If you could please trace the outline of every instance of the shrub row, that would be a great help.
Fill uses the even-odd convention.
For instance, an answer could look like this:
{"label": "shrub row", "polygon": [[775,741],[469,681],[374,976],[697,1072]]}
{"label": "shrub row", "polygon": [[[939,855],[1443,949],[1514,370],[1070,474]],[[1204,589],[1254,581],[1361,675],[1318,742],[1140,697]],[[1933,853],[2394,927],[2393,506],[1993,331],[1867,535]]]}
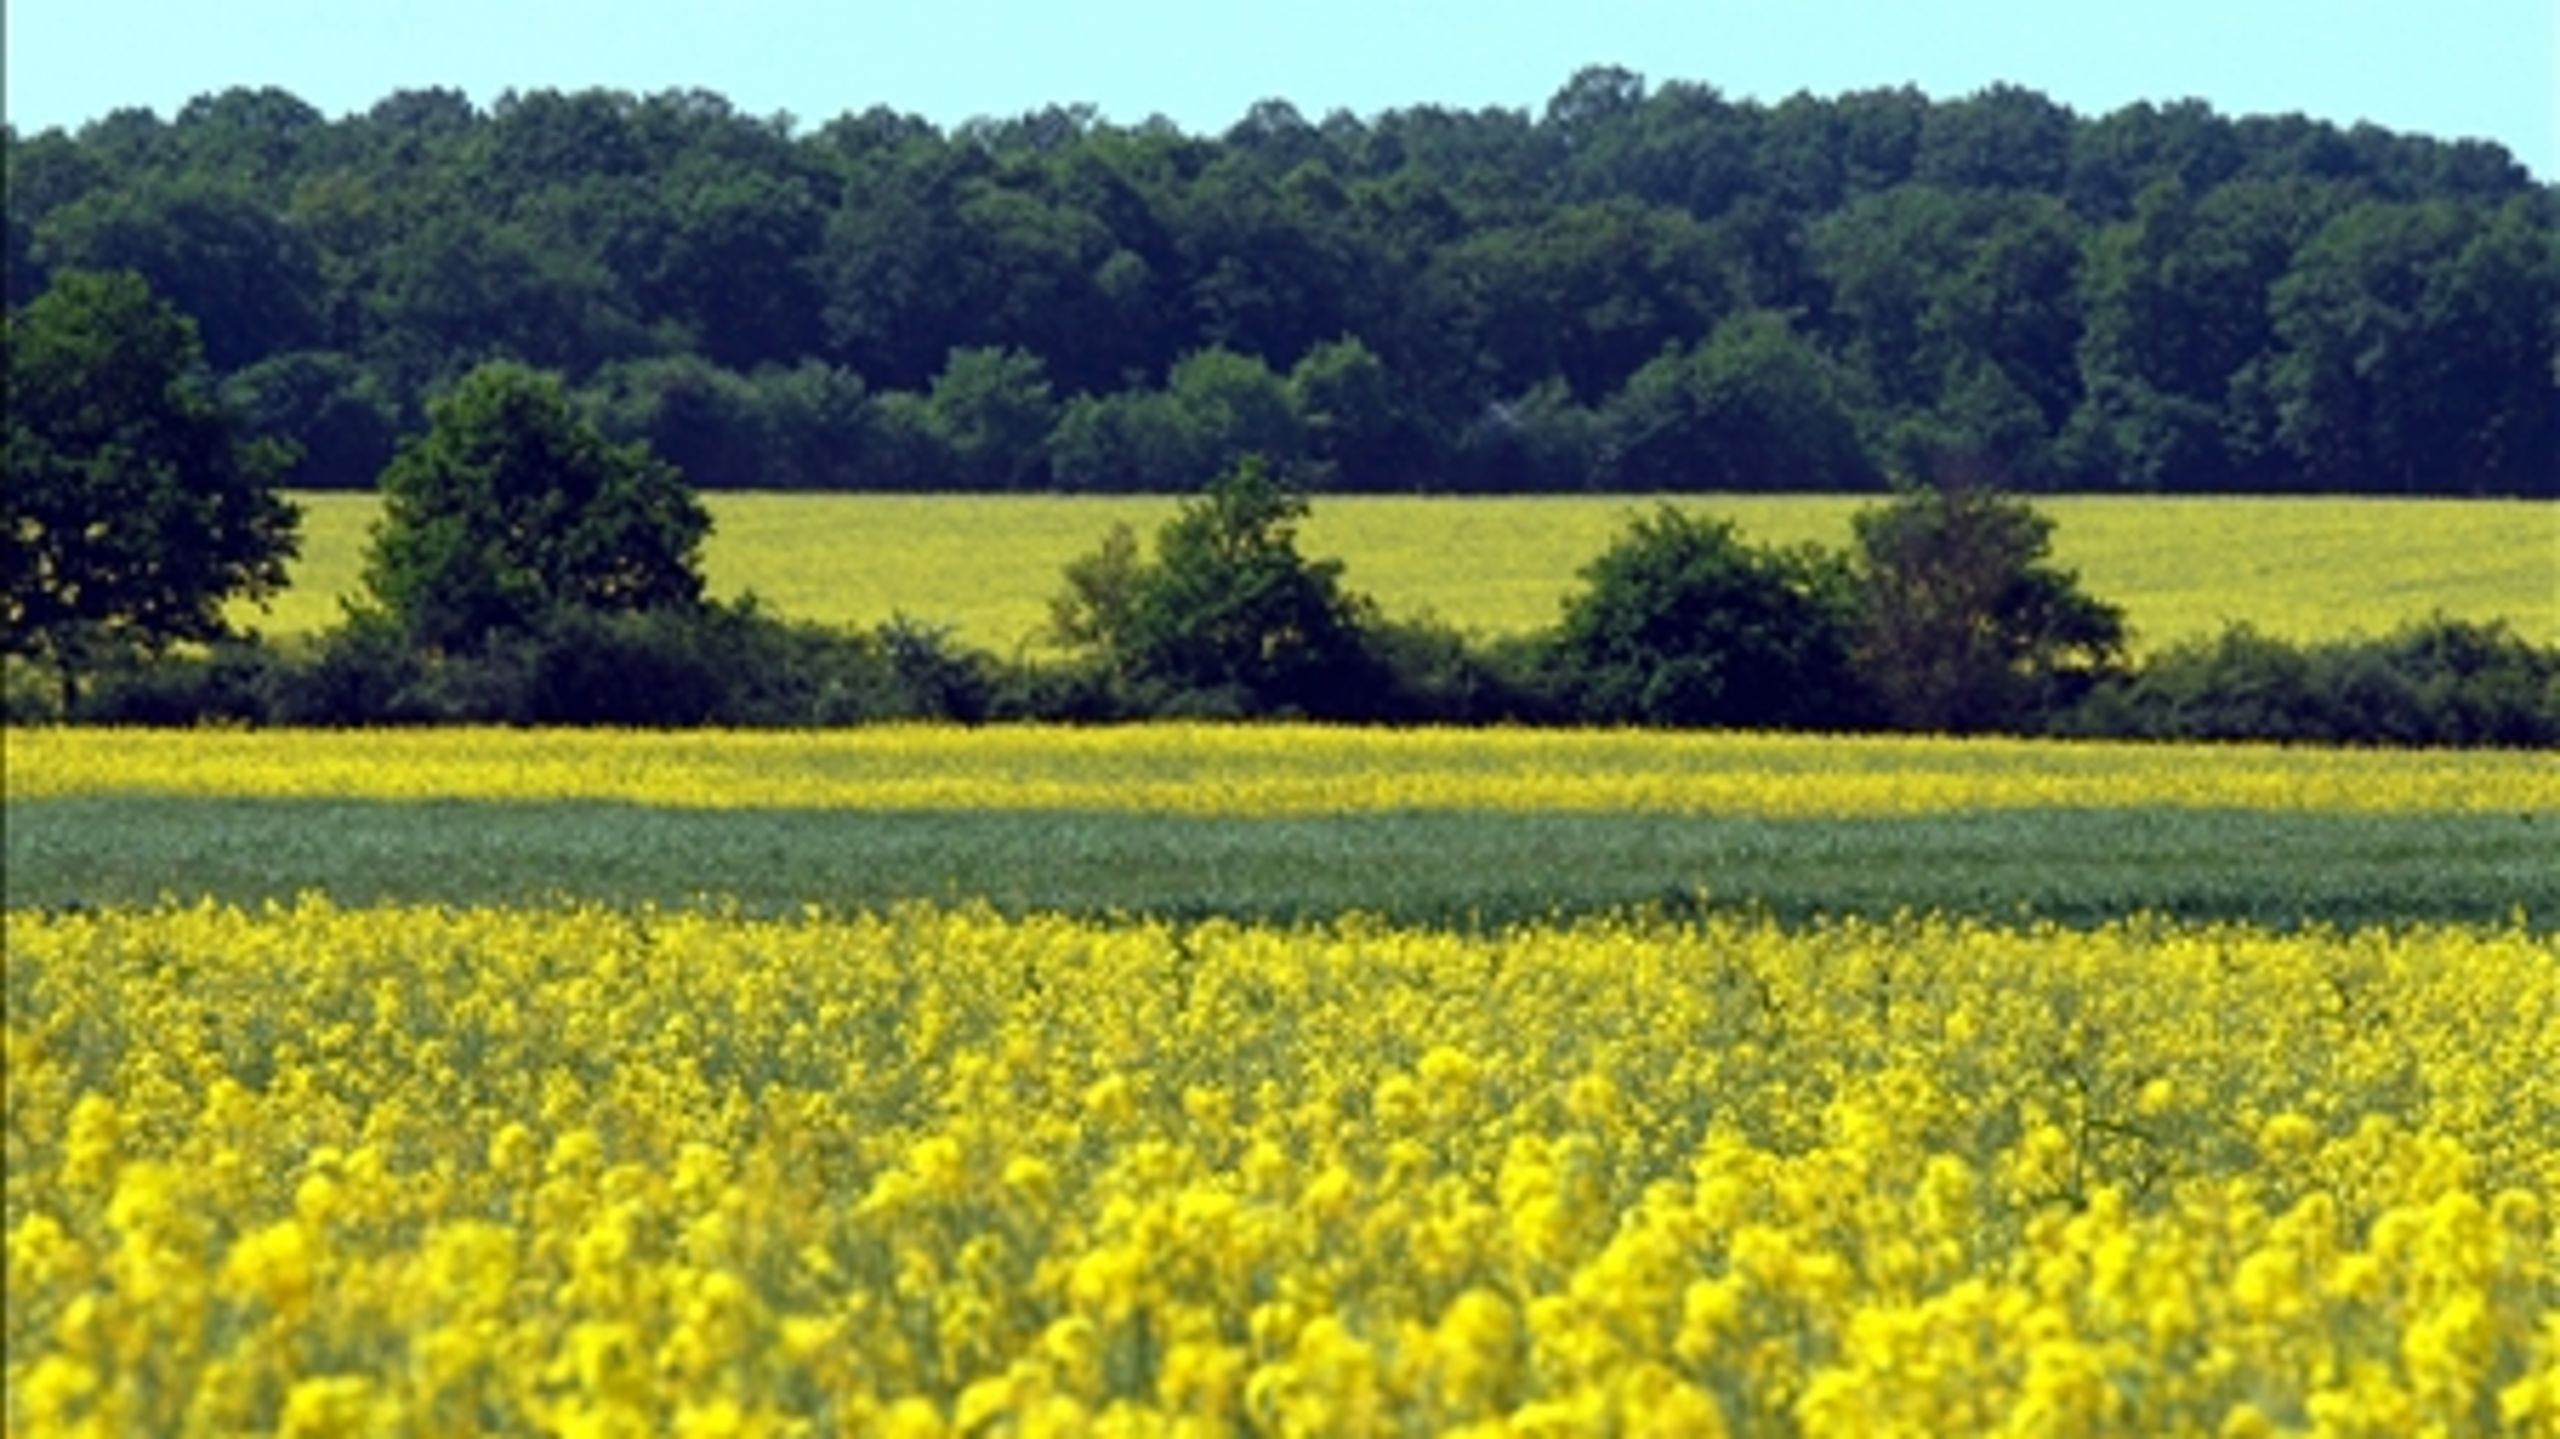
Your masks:
{"label": "shrub row", "polygon": [[[469,723],[517,725],[819,727],[897,721],[1104,723],[1166,718],[1297,717],[1400,724],[1618,724],[1630,717],[1574,676],[1549,636],[1476,643],[1434,621],[1376,622],[1363,632],[1357,681],[1306,704],[1271,705],[1241,686],[1190,686],[1122,676],[1097,659],[1010,660],[956,643],[945,629],[903,618],[859,632],[781,619],[746,604],[630,614],[570,613],[469,656],[419,653],[387,625],[357,621],[306,642],[232,644],[127,663],[100,674],[65,714],[51,687],[24,666],[13,667],[5,701],[8,721],[170,726],[205,724],[349,726]],[[2394,746],[2560,746],[2560,647],[2531,643],[2506,623],[2433,618],[2379,638],[2296,644],[2238,625],[2217,637],[2174,645],[2051,703],[2013,731],[2085,738],[2240,740]],[[1792,714],[1793,728],[1877,729],[1875,707],[1845,696],[1835,711]]]}

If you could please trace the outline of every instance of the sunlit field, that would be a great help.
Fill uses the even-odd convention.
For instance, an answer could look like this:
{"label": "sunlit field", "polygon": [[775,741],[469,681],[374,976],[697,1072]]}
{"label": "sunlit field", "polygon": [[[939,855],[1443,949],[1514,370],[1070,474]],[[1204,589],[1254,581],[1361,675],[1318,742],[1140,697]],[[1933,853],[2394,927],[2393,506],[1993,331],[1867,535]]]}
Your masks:
{"label": "sunlit field", "polygon": [[585,909],[341,909],[313,899],[292,907],[8,916],[7,1370],[11,1433],[1152,1434],[2278,1433],[2546,1433],[2559,1421],[2560,947],[2500,926],[2270,934],[2136,919],[2085,932],[1959,924],[1553,923],[1472,938],[1358,920],[1286,928],[1025,919],[923,906],[843,920]]}
{"label": "sunlit field", "polygon": [[[2215,633],[2234,620],[2295,640],[2378,633],[2437,612],[2468,619],[2506,618],[2539,641],[2560,640],[2560,506],[2529,501],[2064,497],[2034,501],[2054,521],[2057,561],[2080,572],[2086,589],[2126,608],[2140,648]],[[1039,635],[1062,567],[1123,520],[1148,537],[1178,503],[1170,498],[709,494],[716,527],[705,556],[715,594],[753,593],[789,617],[868,624],[898,613],[955,627],[966,642],[1010,654]],[[1343,559],[1349,584],[1375,596],[1391,616],[1425,613],[1481,634],[1522,633],[1552,624],[1580,569],[1654,501],[1633,497],[1447,498],[1321,497],[1305,530],[1304,550]],[[244,609],[241,620],[284,635],[328,626],[360,584],[361,555],[378,502],[370,495],[310,494],[294,586],[265,617]],[[1875,500],[1847,496],[1683,496],[1679,504],[1733,520],[1755,542],[1848,544],[1851,515]]]}
{"label": "sunlit field", "polygon": [[1780,736],[1166,725],[1107,729],[890,727],[838,733],[5,731],[6,1406],[10,1434],[1434,1435],[2555,1433],[2560,1412],[2560,775],[2547,754]]}

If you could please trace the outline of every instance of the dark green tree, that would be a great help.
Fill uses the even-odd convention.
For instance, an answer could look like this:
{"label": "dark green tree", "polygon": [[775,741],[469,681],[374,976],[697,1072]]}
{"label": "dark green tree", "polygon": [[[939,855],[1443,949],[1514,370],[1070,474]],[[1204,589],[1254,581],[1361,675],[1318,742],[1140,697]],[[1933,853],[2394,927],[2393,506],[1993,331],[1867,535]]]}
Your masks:
{"label": "dark green tree", "polygon": [[36,229],[34,256],[50,269],[132,270],[197,323],[208,362],[226,372],[274,353],[312,346],[321,336],[322,273],[316,247],[269,202],[230,184],[192,177],[99,190],[49,215]]}
{"label": "dark green tree", "polygon": [[1315,344],[1361,326],[1366,298],[1362,278],[1380,272],[1368,246],[1354,228],[1347,198],[1328,170],[1312,162],[1276,181],[1248,156],[1240,155],[1212,167],[1190,187],[1189,202],[1178,209],[1178,239],[1190,278],[1187,297],[1199,341],[1254,357],[1274,369],[1286,369]]}
{"label": "dark green tree", "polygon": [[1292,370],[1288,379],[1288,401],[1303,423],[1310,456],[1329,469],[1331,487],[1344,490],[1413,489],[1428,483],[1426,444],[1385,364],[1358,338],[1347,337],[1313,348]]}
{"label": "dark green tree", "polygon": [[1052,478],[1063,489],[1082,492],[1174,493],[1189,489],[1210,466],[1211,441],[1174,397],[1161,390],[1124,390],[1110,394],[1078,396],[1065,405],[1047,442]]}
{"label": "dark green tree", "polygon": [[1627,534],[1581,572],[1587,587],[1568,600],[1554,650],[1559,685],[1585,722],[1666,726],[1821,727],[1855,723],[1860,709],[1848,661],[1855,612],[1846,569],[1838,557],[1811,550],[1776,550],[1747,545],[1729,522],[1701,519],[1667,506],[1635,522]]}
{"label": "dark green tree", "polygon": [[580,407],[607,439],[619,443],[639,443],[675,467],[698,489],[784,488],[766,477],[767,430],[755,387],[744,378],[691,354],[610,364],[576,394]]}
{"label": "dark green tree", "polygon": [[2230,179],[2245,159],[2230,125],[2201,100],[2187,99],[2158,107],[2142,101],[2080,124],[2072,133],[2067,195],[2076,211],[2091,218],[2118,219],[2129,213],[2144,190],[2166,181],[2192,193],[2203,192]]}
{"label": "dark green tree", "polygon": [[1602,463],[1606,487],[1633,491],[1848,490],[1881,488],[1882,476],[1862,446],[1841,378],[1829,362],[1793,332],[1783,316],[1760,310],[1728,320],[1708,342],[1686,352],[1669,351],[1638,371],[1602,411],[1607,443]]}
{"label": "dark green tree", "polygon": [[1341,587],[1339,562],[1304,558],[1296,546],[1296,527],[1309,508],[1259,457],[1247,457],[1158,531],[1153,560],[1140,559],[1133,535],[1117,531],[1100,550],[1068,567],[1068,591],[1052,606],[1053,638],[1093,653],[1116,680],[1151,704],[1330,717],[1359,717],[1375,701],[1376,686],[1362,640],[1370,605]]}
{"label": "dark green tree", "polygon": [[953,350],[931,390],[928,403],[932,419],[950,448],[956,487],[972,491],[1040,488],[1045,479],[1044,446],[1059,414],[1043,364],[1036,356],[1021,351],[976,348]]}
{"label": "dark green tree", "polygon": [[2521,199],[2486,214],[2441,201],[2418,205],[2365,204],[2336,217],[2303,249],[2272,295],[2274,322],[2285,349],[2270,373],[2280,435],[2305,477],[2324,489],[2559,495],[2560,395],[2555,394],[2553,359],[2560,351],[2560,237]]}
{"label": "dark green tree", "polygon": [[1287,381],[1256,357],[1220,347],[1187,354],[1172,368],[1166,392],[1204,450],[1203,472],[1224,472],[1252,454],[1285,466],[1304,455],[1305,429]]}
{"label": "dark green tree", "polygon": [[1515,393],[1560,374],[1584,403],[1595,402],[1670,341],[1694,342],[1732,307],[1726,267],[1714,234],[1680,212],[1652,209],[1628,198],[1544,212],[1535,225],[1487,231],[1441,253],[1414,303],[1439,327],[1457,339],[1464,362],[1477,370],[1495,394]]}
{"label": "dark green tree", "polygon": [[[1865,447],[1912,478],[1971,465],[2023,487],[2519,490],[2552,444],[2547,362],[2516,363],[2535,348],[2553,195],[2501,148],[2281,116],[2231,120],[2194,101],[2085,119],[2016,85],[1935,101],[1912,87],[1766,103],[1600,65],[1576,73],[1544,109],[1415,106],[1364,119],[1263,100],[1223,134],[1188,134],[1162,118],[1122,126],[1074,105],[943,128],[880,108],[803,128],[700,90],[507,93],[483,109],[455,90],[408,92],[336,118],[280,90],[237,88],[188,102],[172,121],[126,109],[72,131],[0,135],[8,301],[25,304],[53,268],[134,269],[196,322],[212,368],[262,404],[300,413],[328,354],[359,365],[406,430],[422,426],[424,397],[486,359],[515,358],[595,389],[608,366],[697,358],[743,380],[814,361],[865,386],[863,443],[803,447],[791,470],[918,487],[1043,481],[972,451],[966,427],[918,408],[955,350],[1035,358],[1062,406],[1048,483],[1186,489],[1248,449],[1320,460],[1347,486],[1584,485],[1594,414],[1667,351],[1691,355],[1733,314],[1774,311],[1841,377]],[[1168,393],[1182,358],[1219,351],[1283,376],[1306,430],[1296,449],[1240,432]],[[2454,219],[2368,223],[2307,242],[2357,205]],[[305,415],[316,468],[341,428]]]}
{"label": "dark green tree", "polygon": [[[2129,218],[2090,234],[2080,284],[2085,323],[2078,350],[2084,400],[2065,428],[2061,468],[2077,487],[2188,490],[2282,486],[2284,476],[2256,467],[2254,454],[2273,445],[2273,416],[2258,421],[2235,413],[2235,398],[2262,384],[2277,339],[2266,299],[2299,245],[2337,202],[2298,186],[2250,182],[2225,185],[2199,198],[2172,178],[2143,189]],[[2252,429],[2268,432],[2253,444]]]}
{"label": "dark green tree", "polygon": [[230,375],[222,384],[223,394],[253,433],[285,441],[299,456],[282,481],[298,489],[369,489],[395,451],[398,411],[375,377],[342,353],[324,350],[290,352],[269,357]]}
{"label": "dark green tree", "polygon": [[527,631],[564,610],[615,612],[691,608],[702,600],[699,548],[711,520],[679,472],[639,445],[614,446],[573,409],[558,378],[511,362],[494,362],[477,368],[431,406],[429,431],[405,443],[381,480],[386,505],[367,559],[366,584],[374,600],[422,646],[470,650],[498,633]]}
{"label": "dark green tree", "polygon": [[2075,574],[2047,565],[2052,522],[2025,503],[1982,486],[1911,489],[1893,504],[1862,512],[1854,522],[1859,554],[1860,621],[1855,657],[1859,673],[1891,722],[1906,728],[1937,732],[2025,729],[2074,698],[2120,658],[2125,635],[2121,611],[2081,592]]}
{"label": "dark green tree", "polygon": [[1973,188],[2011,188],[2053,193],[2060,191],[2068,168],[2075,119],[2072,112],[2038,92],[2014,85],[1995,84],[1965,98],[1932,105],[1924,119],[1914,160],[1914,178],[1924,183]]}
{"label": "dark green tree", "polygon": [[816,352],[823,337],[822,298],[810,261],[824,233],[825,215],[817,200],[794,178],[712,164],[691,166],[662,203],[671,224],[644,281],[644,295],[661,311],[686,326],[702,353],[718,364],[742,369],[761,363],[791,363]]}
{"label": "dark green tree", "polygon": [[518,225],[489,222],[473,213],[437,214],[396,241],[380,256],[381,276],[364,298],[371,356],[403,384],[423,390],[485,360],[502,357],[580,377],[614,359],[640,357],[661,347],[634,318],[612,274],[598,261],[569,249],[543,245]]}
{"label": "dark green tree", "polygon": [[1602,420],[1593,410],[1577,402],[1562,378],[1552,378],[1515,397],[1487,404],[1458,437],[1453,467],[1458,484],[1470,490],[1503,493],[1575,492],[1596,488],[1602,483],[1605,447]]}
{"label": "dark green tree", "polygon": [[295,543],[296,512],[271,487],[291,453],[272,443],[250,442],[210,387],[193,325],[133,274],[63,273],[6,326],[8,524],[4,636],[8,652],[46,662],[58,676],[66,709],[76,702],[82,676],[112,656],[225,636],[224,603],[235,596],[262,600],[282,586]]}

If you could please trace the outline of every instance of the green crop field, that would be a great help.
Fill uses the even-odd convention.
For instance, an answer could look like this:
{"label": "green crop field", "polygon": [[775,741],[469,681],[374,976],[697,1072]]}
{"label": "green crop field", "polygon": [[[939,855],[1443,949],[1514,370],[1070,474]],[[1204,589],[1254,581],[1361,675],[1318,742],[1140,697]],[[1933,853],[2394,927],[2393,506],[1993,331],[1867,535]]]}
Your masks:
{"label": "green crop field", "polygon": [[1149,726],[1093,730],[884,727],[828,735],[464,730],[383,733],[10,731],[6,872],[11,905],[82,906],[205,898],[251,903],[322,892],[348,903],[729,902],[769,911],[984,899],[1010,910],[1310,919],[1355,909],[1425,923],[1495,923],[1642,906],[1735,908],[1789,917],[1929,911],[2095,923],[2136,911],[2279,924],[2560,918],[2560,874],[2548,862],[2560,777],[2531,755],[1832,737]]}
{"label": "green crop field", "polygon": [[[2560,639],[2560,507],[2541,501],[2064,497],[2036,501],[2055,522],[2055,555],[2096,595],[2126,607],[2139,649],[2213,632],[2235,620],[2296,640],[2375,634],[2432,614],[2511,621],[2536,640]],[[1149,537],[1177,502],[1144,497],[801,495],[727,493],[707,498],[717,524],[705,557],[714,592],[728,597],[751,591],[786,616],[830,622],[873,623],[896,613],[955,627],[963,641],[1008,653],[1037,639],[1062,566],[1123,521]],[[1428,612],[1477,634],[1519,633],[1551,624],[1582,567],[1653,500],[1621,496],[1500,498],[1329,497],[1318,500],[1301,541],[1308,554],[1342,558],[1350,585],[1376,597],[1391,616]],[[244,609],[239,618],[277,635],[309,631],[332,623],[360,582],[362,549],[379,504],[372,495],[309,494],[294,587],[263,617]],[[1847,496],[1706,496],[1681,498],[1683,507],[1731,519],[1755,542],[1846,544],[1853,515],[1873,499]]]}

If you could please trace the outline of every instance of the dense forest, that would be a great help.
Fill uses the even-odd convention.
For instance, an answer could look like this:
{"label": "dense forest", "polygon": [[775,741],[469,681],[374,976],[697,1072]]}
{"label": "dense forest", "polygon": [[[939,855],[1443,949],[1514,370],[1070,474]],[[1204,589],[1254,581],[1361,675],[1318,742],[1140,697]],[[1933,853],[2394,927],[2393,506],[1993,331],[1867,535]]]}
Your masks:
{"label": "dense forest", "polygon": [[764,488],[1190,490],[1247,452],[1271,457],[1318,490],[1852,490],[1953,476],[2020,489],[2559,494],[2560,188],[2537,183],[2503,148],[2288,117],[2228,117],[2192,100],[2084,117],[2025,87],[1936,100],[1907,88],[1759,103],[1598,67],[1574,75],[1541,110],[1413,108],[1313,120],[1273,99],[1215,137],[1063,107],[951,129],[876,107],[813,126],[739,113],[716,93],[506,93],[484,110],[452,90],[404,91],[338,120],[274,88],[202,96],[168,121],[142,109],[6,141],[8,302],[18,308],[67,270],[134,270],[193,319],[228,401],[300,455],[288,484],[369,487],[441,389],[494,356],[557,372],[606,435],[647,441],[699,486]]}

